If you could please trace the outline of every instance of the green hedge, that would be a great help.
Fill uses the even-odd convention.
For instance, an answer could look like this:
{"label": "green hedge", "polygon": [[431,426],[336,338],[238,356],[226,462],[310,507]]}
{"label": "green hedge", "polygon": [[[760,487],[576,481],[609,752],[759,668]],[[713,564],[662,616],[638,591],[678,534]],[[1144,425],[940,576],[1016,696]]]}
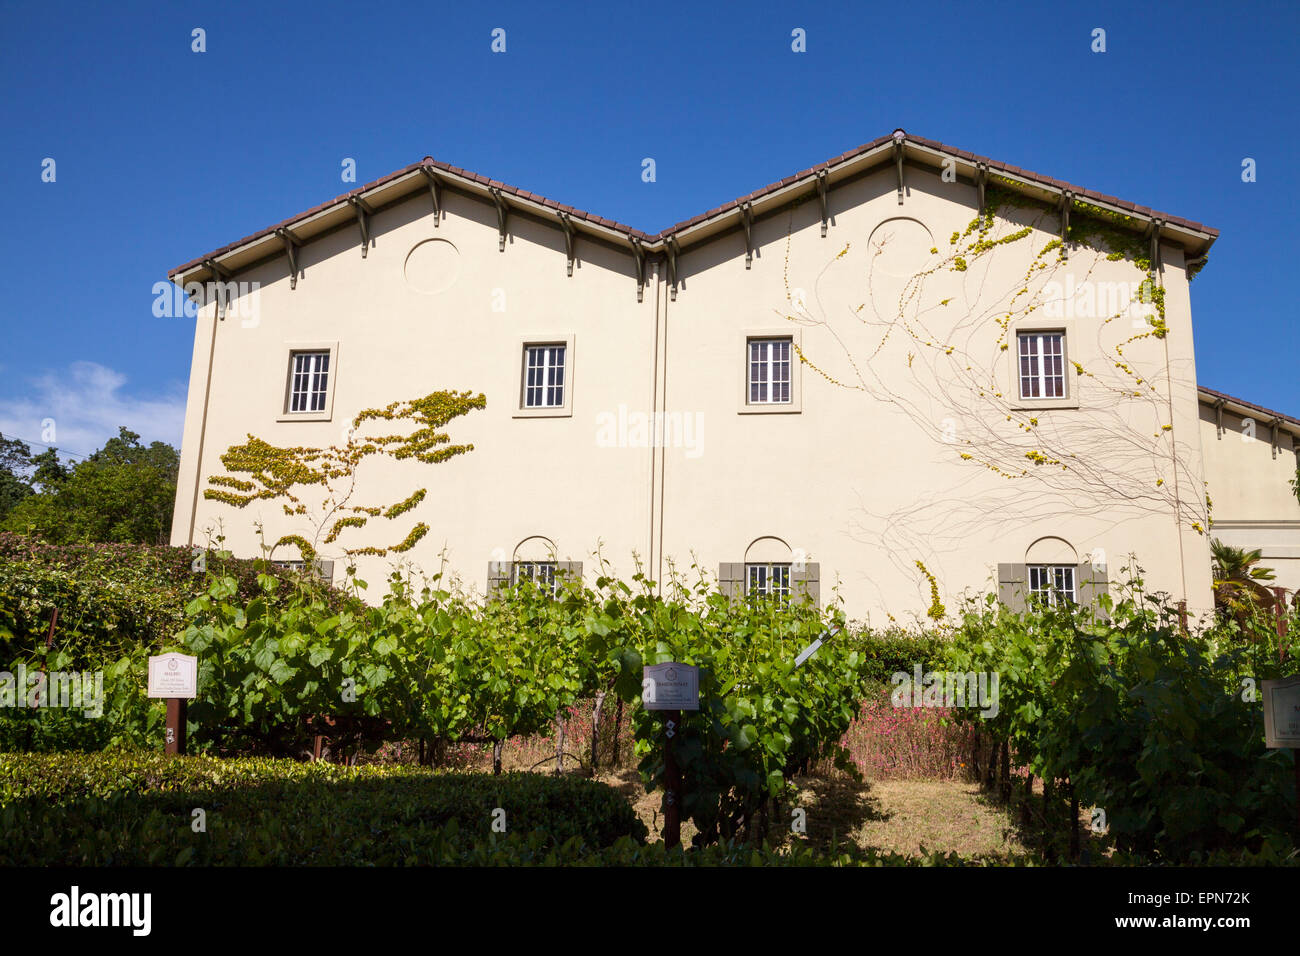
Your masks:
{"label": "green hedge", "polygon": [[865,679],[883,685],[889,685],[893,674],[900,672],[912,674],[915,666],[920,665],[923,672],[943,668],[949,641],[933,633],[916,633],[895,629],[880,632],[860,631],[847,638],[866,660]]}
{"label": "green hedge", "polygon": [[[168,757],[144,753],[0,755],[0,865],[307,865],[854,866],[979,865],[1027,862],[1022,859],[965,860],[951,853],[916,857],[872,851],[822,855],[799,843],[791,847],[755,846],[729,842],[690,851],[645,843],[647,833],[624,796],[608,785],[579,778],[533,774],[475,775],[369,765],[353,768],[261,758]],[[493,809],[505,809],[507,833],[492,833]],[[206,833],[193,832],[193,809],[206,811]]]}
{"label": "green hedge", "polygon": [[[0,531],[0,660],[9,661],[45,643],[54,609],[59,611],[53,645],[92,660],[115,659],[135,647],[157,648],[185,626],[184,605],[208,589],[208,575],[192,571],[193,557],[189,548],[124,544],[51,544],[29,536]],[[237,559],[212,551],[207,562],[235,581],[238,595],[248,601],[261,592],[256,578],[260,568],[286,581],[301,579],[301,574],[267,567],[261,560]],[[326,602],[337,608],[350,600],[340,592],[326,589]]]}
{"label": "green hedge", "polygon": [[[643,843],[648,833],[626,798],[610,786],[581,778],[516,773],[497,777],[378,766],[345,767],[260,758],[227,760],[121,752],[100,754],[0,754],[0,831],[7,835],[0,848],[0,865],[395,865],[444,861],[480,843],[489,847],[508,838],[535,853],[549,852],[566,843],[597,849],[625,838],[632,846]],[[192,830],[193,809],[206,812],[206,833]],[[505,835],[493,834],[496,809],[504,810]]]}

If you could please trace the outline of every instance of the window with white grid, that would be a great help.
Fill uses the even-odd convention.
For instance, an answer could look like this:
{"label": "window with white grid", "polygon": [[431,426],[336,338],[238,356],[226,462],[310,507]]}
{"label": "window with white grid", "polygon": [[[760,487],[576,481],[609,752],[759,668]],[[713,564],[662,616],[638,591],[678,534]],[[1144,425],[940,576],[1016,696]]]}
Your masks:
{"label": "window with white grid", "polygon": [[330,351],[303,351],[291,353],[291,376],[289,402],[289,413],[321,412],[326,409],[330,360]]}
{"label": "window with white grid", "polygon": [[561,344],[525,346],[524,408],[558,408],[564,406],[565,370],[566,346]]}
{"label": "window with white grid", "polygon": [[523,561],[514,563],[513,568],[515,586],[522,581],[531,581],[540,588],[555,593],[557,589],[557,562],[550,562]]}
{"label": "window with white grid", "polygon": [[1071,566],[1032,565],[1028,567],[1029,589],[1031,595],[1051,605],[1055,605],[1061,601],[1076,602],[1075,579],[1075,568]]}
{"label": "window with white grid", "polygon": [[750,595],[762,595],[776,597],[781,604],[789,600],[790,594],[790,578],[791,564],[747,564],[745,568],[746,572],[746,593]]}
{"label": "window with white grid", "polygon": [[1021,398],[1065,398],[1064,332],[1038,332],[1019,333],[1020,391]]}
{"label": "window with white grid", "polygon": [[790,404],[792,400],[791,393],[791,338],[773,338],[769,339],[752,339],[748,341],[749,354],[748,359],[748,403],[753,404]]}

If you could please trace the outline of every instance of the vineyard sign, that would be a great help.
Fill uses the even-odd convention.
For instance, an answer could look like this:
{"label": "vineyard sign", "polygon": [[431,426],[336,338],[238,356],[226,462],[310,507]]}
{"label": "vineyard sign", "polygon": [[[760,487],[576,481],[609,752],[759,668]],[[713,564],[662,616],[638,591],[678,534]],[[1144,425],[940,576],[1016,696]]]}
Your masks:
{"label": "vineyard sign", "polygon": [[1270,748],[1289,748],[1300,749],[1300,676],[1279,680],[1263,680],[1262,685],[1265,720],[1266,746]]}
{"label": "vineyard sign", "polygon": [[164,732],[164,753],[180,755],[186,754],[187,738],[187,701],[197,697],[197,657],[173,652],[148,658],[148,697],[166,699],[166,710]]}
{"label": "vineyard sign", "polygon": [[197,657],[177,653],[170,653],[148,658],[148,698],[179,698],[192,699],[197,697]]}
{"label": "vineyard sign", "polygon": [[655,711],[699,710],[698,667],[671,662],[643,667],[643,686],[642,701],[645,709]]}

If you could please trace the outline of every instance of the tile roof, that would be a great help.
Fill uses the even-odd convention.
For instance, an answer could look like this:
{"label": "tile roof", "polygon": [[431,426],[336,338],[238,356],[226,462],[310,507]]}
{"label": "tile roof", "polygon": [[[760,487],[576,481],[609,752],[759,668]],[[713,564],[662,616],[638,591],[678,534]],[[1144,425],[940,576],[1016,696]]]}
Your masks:
{"label": "tile roof", "polygon": [[[429,157],[389,174],[192,260],[171,270],[168,275],[173,277],[253,242],[264,239],[329,209],[343,205],[349,200],[401,178],[423,167],[448,173],[499,190],[502,194],[530,201],[649,244],[661,241],[672,235],[799,182],[893,142],[895,138],[891,133],[669,227],[653,235],[632,227],[556,201]],[[990,171],[1009,174],[1052,189],[1072,192],[1076,198],[1097,200],[1147,218],[1160,218],[1168,224],[1204,234],[1212,240],[1218,236],[1218,230],[1194,221],[1171,215],[963,150],[919,136],[904,134],[902,141],[961,158],[968,163],[985,163]]]}
{"label": "tile roof", "polygon": [[1203,386],[1198,386],[1198,391],[1204,396],[1233,403],[1240,406],[1248,408],[1260,413],[1262,417],[1276,418],[1293,425],[1300,426],[1300,419],[1259,405],[1237,397]]}

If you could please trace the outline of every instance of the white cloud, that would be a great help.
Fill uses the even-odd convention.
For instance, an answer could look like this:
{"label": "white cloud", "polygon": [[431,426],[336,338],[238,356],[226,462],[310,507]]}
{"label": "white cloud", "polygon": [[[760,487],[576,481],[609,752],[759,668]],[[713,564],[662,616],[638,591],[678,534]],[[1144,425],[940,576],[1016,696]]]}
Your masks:
{"label": "white cloud", "polygon": [[[26,392],[16,395],[0,396],[0,434],[57,446],[61,451],[85,455],[99,448],[123,426],[139,434],[144,445],[156,440],[180,447],[185,412],[186,388],[182,383],[171,383],[158,394],[148,397],[132,394],[124,374],[90,361],[73,362],[65,372],[47,372],[28,381]],[[42,436],[46,419],[53,419],[54,437],[51,441]]]}

